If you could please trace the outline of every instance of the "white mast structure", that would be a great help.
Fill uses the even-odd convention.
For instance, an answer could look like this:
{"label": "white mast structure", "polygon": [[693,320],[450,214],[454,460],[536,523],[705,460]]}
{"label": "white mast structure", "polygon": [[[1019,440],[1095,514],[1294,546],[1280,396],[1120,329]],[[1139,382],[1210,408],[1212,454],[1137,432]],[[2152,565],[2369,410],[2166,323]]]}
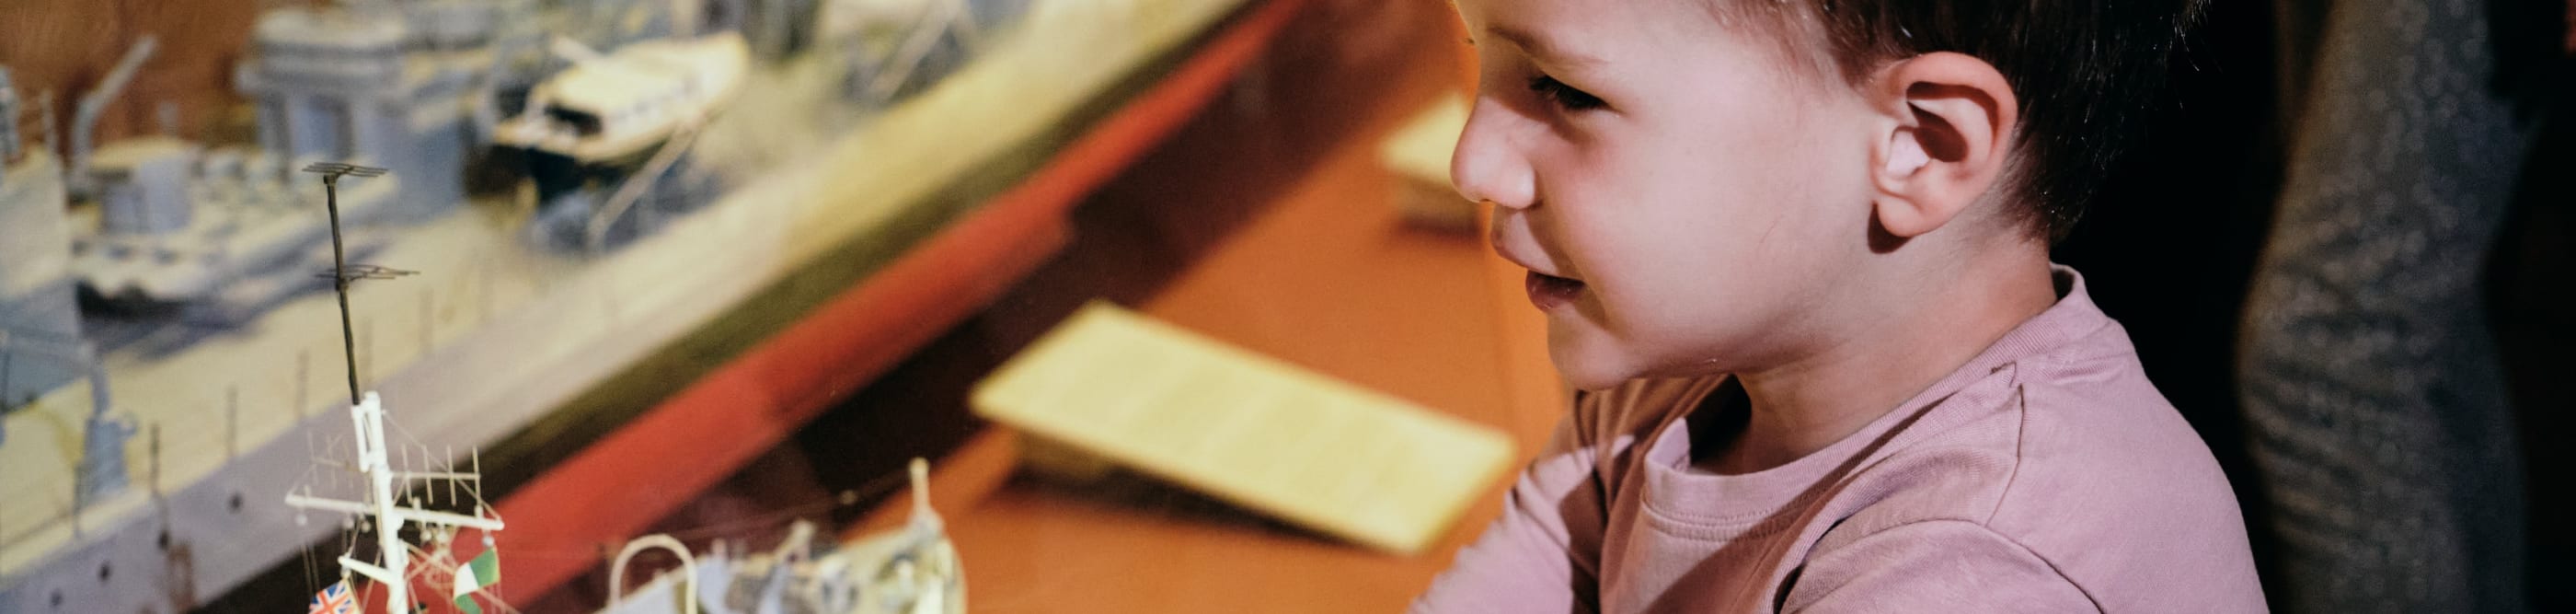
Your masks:
{"label": "white mast structure", "polygon": [[415,498],[410,505],[397,505],[394,488],[398,481],[423,480],[471,481],[479,485],[479,456],[469,472],[412,472],[396,470],[389,465],[384,432],[384,411],[376,392],[360,392],[349,320],[347,289],[353,280],[399,276],[409,273],[365,265],[354,267],[346,265],[336,206],[336,182],[341,176],[370,177],[384,174],[384,169],[336,163],[315,163],[302,170],[323,174],[331,220],[335,269],[331,273],[340,304],[352,402],[350,409],[358,457],[358,469],[367,483],[366,501],[353,501],[313,497],[310,493],[285,495],[285,504],[300,509],[330,511],[372,518],[381,564],[368,563],[343,554],[336,560],[343,569],[371,579],[387,589],[387,606],[397,612],[408,612],[411,604],[407,574],[411,561],[409,544],[401,539],[400,531],[407,523],[452,529],[471,528],[488,532],[503,529],[503,523],[477,495],[473,515],[422,509]]}
{"label": "white mast structure", "polygon": [[356,425],[359,469],[368,482],[367,501],[352,501],[288,494],[285,503],[296,508],[339,512],[372,517],[382,564],[371,564],[343,554],[336,560],[345,569],[376,581],[387,590],[388,604],[400,611],[410,603],[406,571],[410,565],[409,544],[400,539],[399,532],[405,524],[498,531],[505,526],[500,519],[485,515],[486,507],[478,503],[474,516],[397,504],[392,490],[397,480],[430,479],[479,480],[479,466],[476,472],[397,472],[388,465],[382,426],[383,411],[376,393],[366,392],[361,402],[352,406],[350,413]]}

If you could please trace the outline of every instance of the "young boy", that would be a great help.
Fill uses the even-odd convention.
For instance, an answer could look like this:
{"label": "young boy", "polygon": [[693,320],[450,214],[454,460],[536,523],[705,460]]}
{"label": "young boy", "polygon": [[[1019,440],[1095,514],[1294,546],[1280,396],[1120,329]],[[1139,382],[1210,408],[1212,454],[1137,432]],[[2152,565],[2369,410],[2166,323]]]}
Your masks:
{"label": "young boy", "polygon": [[1502,256],[1530,270],[1526,291],[1548,320],[1551,360],[1580,393],[1572,414],[1510,492],[1504,515],[1415,604],[1420,612],[2255,612],[2265,608],[2233,493],[2203,443],[2145,377],[2122,328],[2093,306],[2080,276],[2047,256],[2096,185],[2133,108],[2150,99],[2196,0],[1630,0],[1456,0],[1481,60],[1481,87],[1452,168],[1462,194],[1495,205],[1491,239]]}

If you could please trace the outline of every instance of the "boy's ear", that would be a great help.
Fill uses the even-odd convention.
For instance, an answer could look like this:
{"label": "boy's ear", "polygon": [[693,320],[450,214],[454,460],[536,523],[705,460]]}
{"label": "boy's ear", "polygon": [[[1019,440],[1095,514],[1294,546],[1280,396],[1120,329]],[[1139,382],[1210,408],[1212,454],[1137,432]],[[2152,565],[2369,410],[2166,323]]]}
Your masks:
{"label": "boy's ear", "polygon": [[1919,236],[1947,224],[1985,194],[2007,170],[2017,117],[2017,101],[2007,81],[1991,64],[1972,56],[1951,52],[1936,52],[1898,61],[1881,70],[1869,91],[1872,103],[1890,122],[1873,154],[1874,214],[1886,232],[1900,239]]}

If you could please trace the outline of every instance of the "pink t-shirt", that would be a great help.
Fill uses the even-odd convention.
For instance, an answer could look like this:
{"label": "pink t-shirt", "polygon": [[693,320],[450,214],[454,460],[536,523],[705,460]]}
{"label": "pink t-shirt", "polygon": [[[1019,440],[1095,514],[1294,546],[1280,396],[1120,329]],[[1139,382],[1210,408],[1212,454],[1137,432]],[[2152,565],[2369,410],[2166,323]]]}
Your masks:
{"label": "pink t-shirt", "polygon": [[1413,605],[1416,612],[2261,612],[2265,606],[2234,494],[2201,439],[2147,380],[2124,330],[2095,307],[2074,271],[2058,267],[2059,303],[2017,327],[1959,369],[1841,442],[1786,465],[1751,474],[1719,475],[1691,469],[1691,421],[1710,429],[1740,422],[1745,405],[1741,388],[1724,377],[1638,381],[1580,398],[1571,415],[1509,493],[1504,514]]}

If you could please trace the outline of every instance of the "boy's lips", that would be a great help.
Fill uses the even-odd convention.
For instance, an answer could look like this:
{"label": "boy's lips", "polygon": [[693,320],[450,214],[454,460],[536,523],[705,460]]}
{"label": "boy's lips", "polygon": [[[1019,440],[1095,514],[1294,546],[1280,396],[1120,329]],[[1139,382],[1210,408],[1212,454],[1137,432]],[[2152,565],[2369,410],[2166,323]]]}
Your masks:
{"label": "boy's lips", "polygon": [[1585,290],[1585,283],[1579,280],[1549,275],[1532,270],[1526,275],[1525,288],[1533,304],[1542,311],[1552,310],[1558,307],[1571,303],[1580,297]]}
{"label": "boy's lips", "polygon": [[1544,312],[1572,302],[1581,296],[1586,287],[1583,280],[1541,272],[1539,267],[1531,265],[1531,260],[1520,257],[1512,250],[1504,248],[1498,236],[1495,252],[1506,260],[1527,270],[1525,289],[1534,305]]}

